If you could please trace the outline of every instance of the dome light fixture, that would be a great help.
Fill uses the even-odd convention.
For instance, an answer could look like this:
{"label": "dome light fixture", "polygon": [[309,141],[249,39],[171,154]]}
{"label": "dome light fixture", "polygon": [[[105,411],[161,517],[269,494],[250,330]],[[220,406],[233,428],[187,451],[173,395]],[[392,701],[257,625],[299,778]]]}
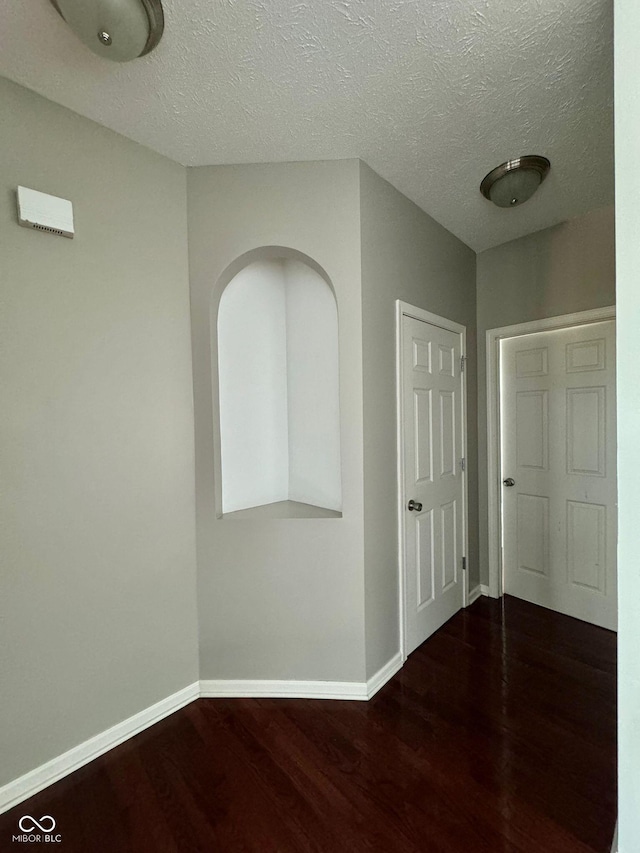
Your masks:
{"label": "dome light fixture", "polygon": [[164,17],[161,0],[51,0],[52,4],[71,29],[85,45],[97,55],[119,62],[125,62],[143,56],[153,50],[161,39],[164,28]]}
{"label": "dome light fixture", "polygon": [[498,206],[506,208],[515,207],[527,201],[535,192],[548,175],[550,168],[550,162],[547,158],[537,155],[526,155],[505,162],[490,171],[481,182],[480,189],[483,196]]}

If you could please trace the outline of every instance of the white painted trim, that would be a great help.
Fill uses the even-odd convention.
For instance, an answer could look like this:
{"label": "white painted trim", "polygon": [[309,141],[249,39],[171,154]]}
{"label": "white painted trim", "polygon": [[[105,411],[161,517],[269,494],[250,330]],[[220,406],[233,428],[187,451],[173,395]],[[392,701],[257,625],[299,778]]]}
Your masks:
{"label": "white painted trim", "polygon": [[469,600],[467,606],[472,604],[482,596],[489,597],[489,586],[484,584],[477,584],[474,588],[469,595]]}
{"label": "white painted trim", "polygon": [[366,682],[344,682],[284,680],[204,680],[200,682],[200,698],[280,698],[346,700],[368,701],[399,671],[403,664],[401,653],[399,652]]}
{"label": "white painted trim", "polygon": [[462,334],[466,333],[466,327],[456,322],[412,305],[401,300],[397,300],[396,304],[401,315],[408,316],[421,321],[437,326],[446,330]]}
{"label": "white painted trim", "polygon": [[467,607],[472,604],[482,596],[481,585],[479,584],[474,587],[474,589],[470,591],[468,599]]}
{"label": "white painted trim", "polygon": [[501,340],[519,336],[589,324],[615,319],[615,305],[603,308],[553,317],[515,325],[488,330],[486,334],[487,431],[488,520],[489,570],[489,596],[496,598],[501,597],[503,592],[502,571],[502,539],[500,465],[501,451],[500,420],[500,376],[499,345]]}
{"label": "white painted trim", "polygon": [[398,530],[397,554],[398,558],[398,578],[399,646],[401,658],[403,662],[407,660],[405,636],[405,574],[404,567],[405,522],[403,501],[404,489],[404,468],[403,464],[404,448],[404,428],[402,374],[403,344],[402,329],[403,303],[397,299],[396,306],[396,423],[397,430],[396,447],[396,456],[397,462],[396,471]]}
{"label": "white painted trim", "polygon": [[0,814],[8,810],[100,756],[198,698],[200,685],[196,682],[76,746],[46,763],[0,788]]}
{"label": "white painted trim", "polygon": [[200,685],[200,698],[279,698],[367,700],[367,684],[363,682],[344,682],[281,680],[201,680]]}
{"label": "white painted trim", "polygon": [[[468,502],[469,486],[468,482],[469,470],[467,415],[467,386],[468,364],[466,340],[466,328],[461,326],[460,338],[461,342],[461,354],[464,360],[464,367],[460,373],[462,430],[463,456],[465,460],[465,467],[461,474],[462,478],[463,502],[463,546],[466,563],[466,570],[463,574],[463,597],[462,608],[468,606],[469,600],[469,580],[471,568],[469,562],[469,515]],[[475,428],[477,432],[477,422]]]}
{"label": "white painted trim", "polygon": [[371,699],[402,667],[404,662],[402,655],[399,651],[394,657],[389,660],[386,664],[366,682],[367,699]]}
{"label": "white painted trim", "polygon": [[[406,660],[405,556],[406,515],[404,511],[404,414],[402,402],[402,366],[403,350],[402,317],[407,316],[459,334],[461,342],[461,354],[466,358],[466,327],[453,321],[412,305],[401,300],[396,300],[396,401],[397,423],[397,481],[399,601],[400,650],[402,661]],[[464,458],[468,461],[467,428],[467,369],[461,372],[462,437]],[[463,497],[463,556],[467,558],[469,553],[468,530],[468,464],[462,475]],[[462,608],[467,607],[469,603],[469,566],[463,580],[463,595]]]}
{"label": "white painted trim", "polygon": [[192,684],[119,723],[0,788],[0,814],[10,809],[85,765],[198,698],[242,698],[246,697],[277,698],[306,698],[365,701],[371,699],[399,670],[404,663],[400,651],[366,682],[235,680],[201,681]]}

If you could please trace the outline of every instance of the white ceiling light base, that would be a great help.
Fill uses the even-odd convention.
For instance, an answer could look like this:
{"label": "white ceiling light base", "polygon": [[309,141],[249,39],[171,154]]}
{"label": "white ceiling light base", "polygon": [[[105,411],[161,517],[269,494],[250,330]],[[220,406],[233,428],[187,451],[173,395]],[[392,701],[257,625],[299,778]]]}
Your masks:
{"label": "white ceiling light base", "polygon": [[152,51],[161,39],[164,28],[164,16],[160,0],[51,0],[53,5],[65,21],[82,42],[94,53],[108,59],[119,62],[126,62],[144,55]]}

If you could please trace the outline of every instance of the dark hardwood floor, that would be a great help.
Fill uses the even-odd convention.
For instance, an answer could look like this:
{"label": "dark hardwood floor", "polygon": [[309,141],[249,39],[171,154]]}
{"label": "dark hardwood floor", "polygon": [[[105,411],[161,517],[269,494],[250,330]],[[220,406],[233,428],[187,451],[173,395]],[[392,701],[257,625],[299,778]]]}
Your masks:
{"label": "dark hardwood floor", "polygon": [[609,850],[615,824],[615,634],[506,596],[503,603],[484,598],[456,616],[410,657],[402,670],[369,703],[316,700],[199,700],[0,817],[0,851],[37,847],[10,841],[21,815],[53,815],[63,841],[54,848],[79,853],[174,853],[178,851],[289,853],[296,851],[406,853],[508,853],[604,853]]}

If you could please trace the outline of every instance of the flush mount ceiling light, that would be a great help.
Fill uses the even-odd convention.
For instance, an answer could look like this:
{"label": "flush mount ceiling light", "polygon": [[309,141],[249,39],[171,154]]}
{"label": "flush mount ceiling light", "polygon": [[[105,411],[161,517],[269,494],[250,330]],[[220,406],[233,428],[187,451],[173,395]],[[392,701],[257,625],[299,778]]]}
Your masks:
{"label": "flush mount ceiling light", "polygon": [[480,186],[480,190],[484,197],[500,207],[515,207],[527,201],[535,192],[547,176],[550,169],[550,162],[547,158],[536,155],[528,155],[507,161],[495,168],[486,175]]}
{"label": "flush mount ceiling light", "polygon": [[87,47],[96,54],[118,62],[125,62],[147,54],[156,47],[161,38],[164,27],[164,16],[160,0],[51,0],[53,5],[68,25]]}

